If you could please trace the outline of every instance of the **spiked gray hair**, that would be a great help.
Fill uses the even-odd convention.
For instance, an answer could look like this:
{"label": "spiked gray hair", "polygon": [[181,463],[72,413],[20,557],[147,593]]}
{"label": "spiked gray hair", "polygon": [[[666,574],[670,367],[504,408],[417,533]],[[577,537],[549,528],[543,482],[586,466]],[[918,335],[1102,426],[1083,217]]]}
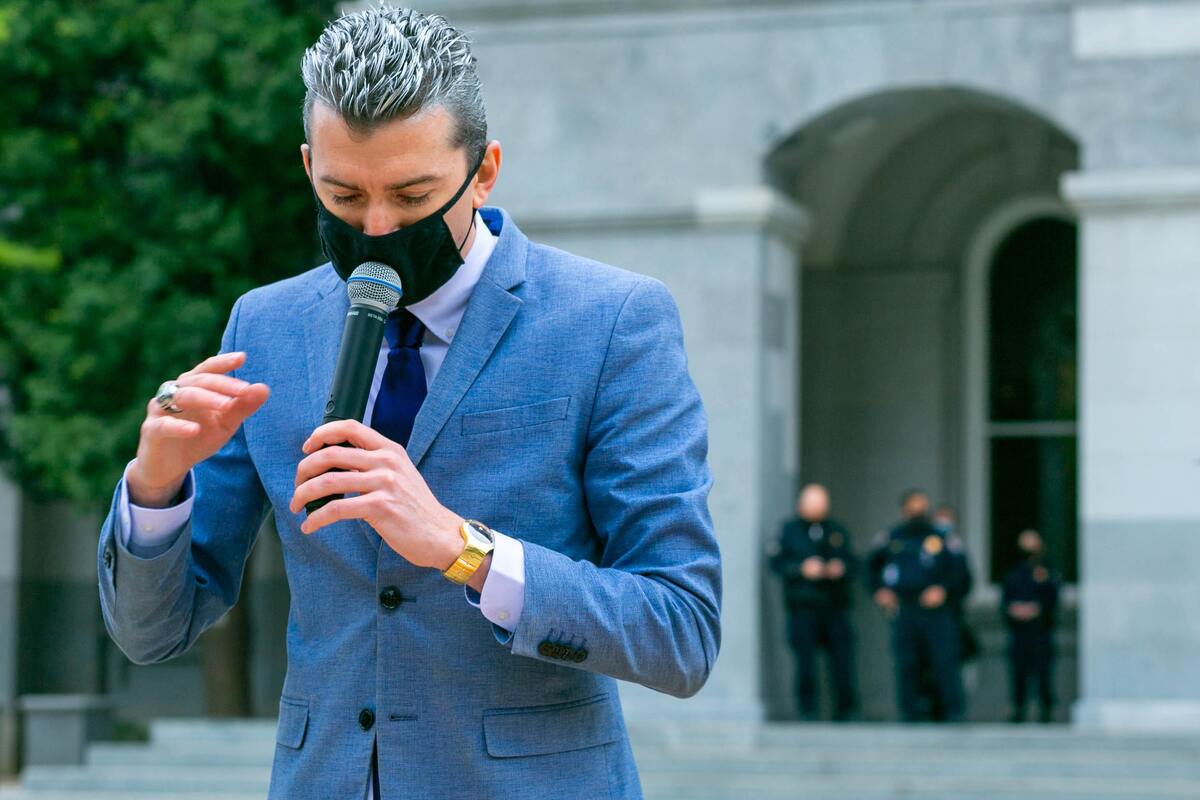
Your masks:
{"label": "spiked gray hair", "polygon": [[425,15],[411,9],[382,5],[343,16],[329,23],[315,44],[305,52],[302,62],[302,76],[307,89],[302,113],[306,138],[311,140],[311,110],[317,100],[336,111],[352,130],[366,133],[393,119],[409,117],[429,107],[442,106],[457,120],[453,146],[465,148],[469,162],[481,155],[486,146],[487,132],[485,108],[469,39],[440,15]]}

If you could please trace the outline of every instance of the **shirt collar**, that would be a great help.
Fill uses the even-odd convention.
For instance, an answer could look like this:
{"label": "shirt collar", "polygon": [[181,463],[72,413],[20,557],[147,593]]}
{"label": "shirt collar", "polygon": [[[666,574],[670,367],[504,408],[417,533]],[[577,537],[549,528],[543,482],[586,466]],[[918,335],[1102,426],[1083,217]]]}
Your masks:
{"label": "shirt collar", "polygon": [[472,293],[495,246],[496,240],[477,210],[475,217],[475,238],[463,262],[447,282],[423,300],[405,307],[426,326],[428,333],[448,345],[456,333]]}

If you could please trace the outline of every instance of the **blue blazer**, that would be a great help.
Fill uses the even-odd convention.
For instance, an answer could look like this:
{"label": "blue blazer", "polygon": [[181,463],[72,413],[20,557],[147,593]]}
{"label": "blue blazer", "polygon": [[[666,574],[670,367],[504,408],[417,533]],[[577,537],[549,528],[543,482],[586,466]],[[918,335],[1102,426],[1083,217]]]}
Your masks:
{"label": "blue blazer", "polygon": [[[364,798],[376,739],[382,798],[638,798],[641,791],[620,707],[616,679],[630,680],[682,698],[700,690],[719,649],[720,562],[708,507],[707,422],[698,392],[689,376],[677,306],[661,282],[530,242],[500,208],[481,212],[498,241],[413,428],[408,454],[443,505],[523,541],[526,575],[524,609],[514,633],[495,628],[437,571],[410,566],[362,521],[342,521],[306,537],[288,508],[302,442],[321,421],[348,303],[344,284],[329,264],[245,294],[231,312],[222,348],[249,354],[237,377],[270,385],[273,394],[221,451],[195,468],[196,499],[190,523],[168,549],[143,559],[126,550],[114,506],[103,526],[98,551],[102,610],[109,634],[136,663],[160,662],[181,654],[236,602],[249,552],[267,512],[274,514],[291,594],[287,638],[288,668],[281,699],[270,794],[273,800]],[[381,604],[384,587],[398,587],[404,602]]]}

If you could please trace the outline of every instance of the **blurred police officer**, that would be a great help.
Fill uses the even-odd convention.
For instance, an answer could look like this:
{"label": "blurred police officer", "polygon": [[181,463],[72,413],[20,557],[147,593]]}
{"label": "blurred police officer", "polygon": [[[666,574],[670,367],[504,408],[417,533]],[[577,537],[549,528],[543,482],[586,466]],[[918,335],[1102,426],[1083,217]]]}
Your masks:
{"label": "blurred police officer", "polygon": [[[959,630],[959,656],[960,668],[965,669],[979,654],[979,644],[966,618],[965,601],[973,586],[973,577],[961,535],[957,532],[957,512],[953,506],[944,503],[937,506],[930,515],[931,522],[943,535],[946,540],[946,549],[957,561],[963,576],[963,589],[948,603],[954,611]],[[946,721],[946,712],[937,695],[932,666],[922,656],[920,678],[920,692],[922,707],[929,709],[928,718],[934,721]],[[968,682],[964,676],[964,687]]]}
{"label": "blurred police officer", "polygon": [[822,647],[827,651],[836,704],[834,718],[842,721],[854,716],[857,704],[854,678],[853,631],[849,617],[850,583],[855,567],[855,561],[846,529],[829,517],[830,500],[827,490],[819,484],[807,484],[797,499],[797,516],[785,524],[771,558],[772,569],[783,578],[788,615],[788,638],[796,660],[795,690],[801,719],[812,720],[817,718],[816,651]]}
{"label": "blurred police officer", "polygon": [[1011,722],[1024,722],[1027,690],[1032,681],[1037,681],[1041,722],[1048,722],[1052,719],[1054,703],[1053,682],[1053,637],[1061,578],[1044,563],[1044,544],[1039,532],[1031,529],[1022,532],[1018,538],[1018,547],[1025,559],[1006,576],[1003,589],[1002,606],[1010,637],[1009,648],[1013,708]]}
{"label": "blurred police officer", "polygon": [[892,619],[892,644],[896,662],[897,687],[900,716],[906,723],[921,719],[919,686],[922,662],[928,664],[933,676],[936,696],[947,721],[961,721],[964,717],[964,696],[959,662],[960,632],[955,609],[967,592],[967,576],[957,539],[949,539],[931,523],[929,496],[921,490],[910,490],[901,497],[902,521],[891,530],[878,536],[869,558],[867,580],[874,601]]}

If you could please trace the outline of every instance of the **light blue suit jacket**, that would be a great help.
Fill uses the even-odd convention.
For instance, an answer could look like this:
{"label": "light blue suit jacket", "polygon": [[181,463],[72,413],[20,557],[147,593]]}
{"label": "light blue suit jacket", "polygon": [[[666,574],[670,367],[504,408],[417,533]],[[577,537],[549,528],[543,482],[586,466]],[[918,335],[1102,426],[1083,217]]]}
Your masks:
{"label": "light blue suit jacket", "polygon": [[[526,576],[524,610],[513,634],[494,627],[439,572],[407,564],[362,521],[342,521],[306,537],[288,507],[302,442],[321,421],[348,303],[344,284],[329,264],[243,295],[232,311],[222,348],[249,354],[237,377],[269,384],[272,396],[220,452],[196,467],[196,500],[190,524],[167,550],[142,558],[124,548],[114,505],[103,527],[98,550],[102,609],[110,635],[133,662],[159,662],[181,654],[235,603],[248,556],[265,513],[274,512],[292,597],[287,632],[288,670],[282,695],[270,795],[273,800],[323,800],[364,797],[373,742],[377,739],[382,798],[638,798],[641,794],[614,679],[630,680],[682,698],[699,691],[712,668],[719,646],[720,563],[709,514],[706,417],[687,367],[677,306],[661,282],[530,242],[502,210],[487,207],[482,216],[499,239],[416,421],[408,454],[445,507],[523,540]],[[378,597],[387,586],[399,587],[405,602],[389,611]]]}

